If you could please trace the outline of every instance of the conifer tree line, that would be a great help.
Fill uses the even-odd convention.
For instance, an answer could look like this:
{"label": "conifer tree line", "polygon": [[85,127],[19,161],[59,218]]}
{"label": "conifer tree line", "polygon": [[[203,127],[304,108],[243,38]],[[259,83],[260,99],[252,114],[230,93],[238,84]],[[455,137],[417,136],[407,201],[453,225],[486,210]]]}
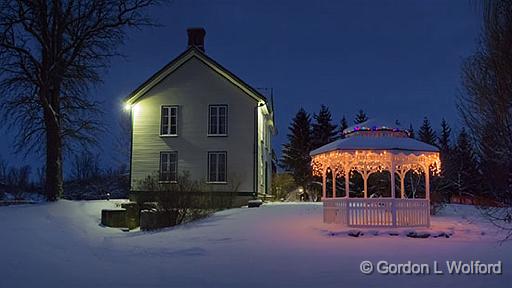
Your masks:
{"label": "conifer tree line", "polygon": [[[421,141],[439,148],[442,165],[440,176],[432,178],[432,191],[436,199],[443,202],[447,202],[455,196],[473,196],[480,193],[479,184],[482,178],[475,152],[469,136],[465,128],[461,129],[458,135],[453,135],[451,127],[446,120],[442,119],[438,132],[433,128],[429,119],[425,117],[422,124],[415,134],[412,124],[408,127],[409,137],[416,138]],[[321,181],[312,177],[310,152],[333,141],[344,138],[343,131],[349,126],[347,119],[344,115],[339,122],[333,119],[330,109],[322,104],[318,112],[310,114],[301,107],[291,122],[287,136],[288,142],[283,145],[282,156],[280,160],[280,166],[286,171],[291,173],[296,183],[307,190],[311,188],[311,183]],[[424,185],[422,178],[418,175],[408,181],[408,189],[421,190],[420,186]],[[352,123],[359,124],[369,119],[364,110],[359,110]],[[362,190],[360,181],[351,178],[351,185],[355,186],[355,190]],[[378,179],[378,181],[385,181],[385,179]],[[318,188],[315,193],[319,192]]]}

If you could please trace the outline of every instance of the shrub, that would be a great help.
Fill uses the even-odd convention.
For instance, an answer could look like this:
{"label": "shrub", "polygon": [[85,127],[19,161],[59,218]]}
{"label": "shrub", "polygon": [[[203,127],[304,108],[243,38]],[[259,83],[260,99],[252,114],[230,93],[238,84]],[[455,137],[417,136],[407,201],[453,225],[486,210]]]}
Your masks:
{"label": "shrub", "polygon": [[283,199],[287,199],[288,194],[298,187],[298,185],[296,184],[294,179],[292,175],[288,173],[276,173],[272,178],[272,191],[274,194],[277,200]]}
{"label": "shrub", "polygon": [[155,202],[153,210],[159,211],[154,215],[160,215],[157,217],[169,217],[170,221],[161,221],[172,226],[209,216],[216,211],[232,207],[236,192],[218,192],[208,191],[205,186],[196,181],[190,179],[190,174],[184,171],[178,178],[176,183],[161,183],[157,174],[151,175],[140,181],[136,185],[136,190],[132,191],[130,198],[133,201],[137,202],[140,207],[146,207],[148,202]]}

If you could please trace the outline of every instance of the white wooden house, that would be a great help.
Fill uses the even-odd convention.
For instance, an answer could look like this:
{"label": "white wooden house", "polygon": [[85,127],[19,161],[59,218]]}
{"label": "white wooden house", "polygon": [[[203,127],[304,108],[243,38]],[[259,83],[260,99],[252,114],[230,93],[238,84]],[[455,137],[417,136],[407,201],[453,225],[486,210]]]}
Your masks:
{"label": "white wooden house", "polygon": [[246,197],[270,193],[271,174],[271,137],[275,133],[272,107],[267,98],[211,58],[205,53],[204,44],[205,29],[200,28],[188,29],[188,47],[184,52],[162,68],[131,93],[125,100],[126,104],[132,115],[131,184],[132,189],[136,189],[138,183],[149,175],[158,175],[160,182],[175,182],[182,173],[187,171],[193,179],[205,184],[209,191],[237,192],[237,195]]}

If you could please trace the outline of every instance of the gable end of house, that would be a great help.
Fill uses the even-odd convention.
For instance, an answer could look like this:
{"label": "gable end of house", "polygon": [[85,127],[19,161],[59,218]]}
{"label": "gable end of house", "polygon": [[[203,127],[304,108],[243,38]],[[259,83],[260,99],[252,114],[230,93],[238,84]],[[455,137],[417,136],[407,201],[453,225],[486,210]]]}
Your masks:
{"label": "gable end of house", "polygon": [[255,101],[267,104],[267,98],[263,95],[225,68],[194,46],[191,46],[181,54],[158,71],[138,87],[128,96],[123,100],[127,104],[132,105],[134,104],[149,91],[170,75],[180,67],[190,60],[194,58],[198,59],[208,67],[236,86],[248,96],[254,99]]}

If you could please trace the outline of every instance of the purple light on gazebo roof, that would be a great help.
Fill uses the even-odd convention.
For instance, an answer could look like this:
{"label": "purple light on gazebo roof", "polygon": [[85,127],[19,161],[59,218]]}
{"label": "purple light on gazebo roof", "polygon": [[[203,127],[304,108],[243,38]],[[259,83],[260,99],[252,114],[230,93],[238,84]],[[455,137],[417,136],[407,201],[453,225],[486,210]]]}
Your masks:
{"label": "purple light on gazebo roof", "polygon": [[[382,121],[379,119],[369,119],[368,121],[361,123],[355,125],[344,130],[343,133],[348,136],[353,133],[360,132],[377,132],[381,131],[396,132],[402,132],[409,135],[409,131],[407,129],[403,129],[397,121]],[[399,136],[401,135],[396,135]]]}

